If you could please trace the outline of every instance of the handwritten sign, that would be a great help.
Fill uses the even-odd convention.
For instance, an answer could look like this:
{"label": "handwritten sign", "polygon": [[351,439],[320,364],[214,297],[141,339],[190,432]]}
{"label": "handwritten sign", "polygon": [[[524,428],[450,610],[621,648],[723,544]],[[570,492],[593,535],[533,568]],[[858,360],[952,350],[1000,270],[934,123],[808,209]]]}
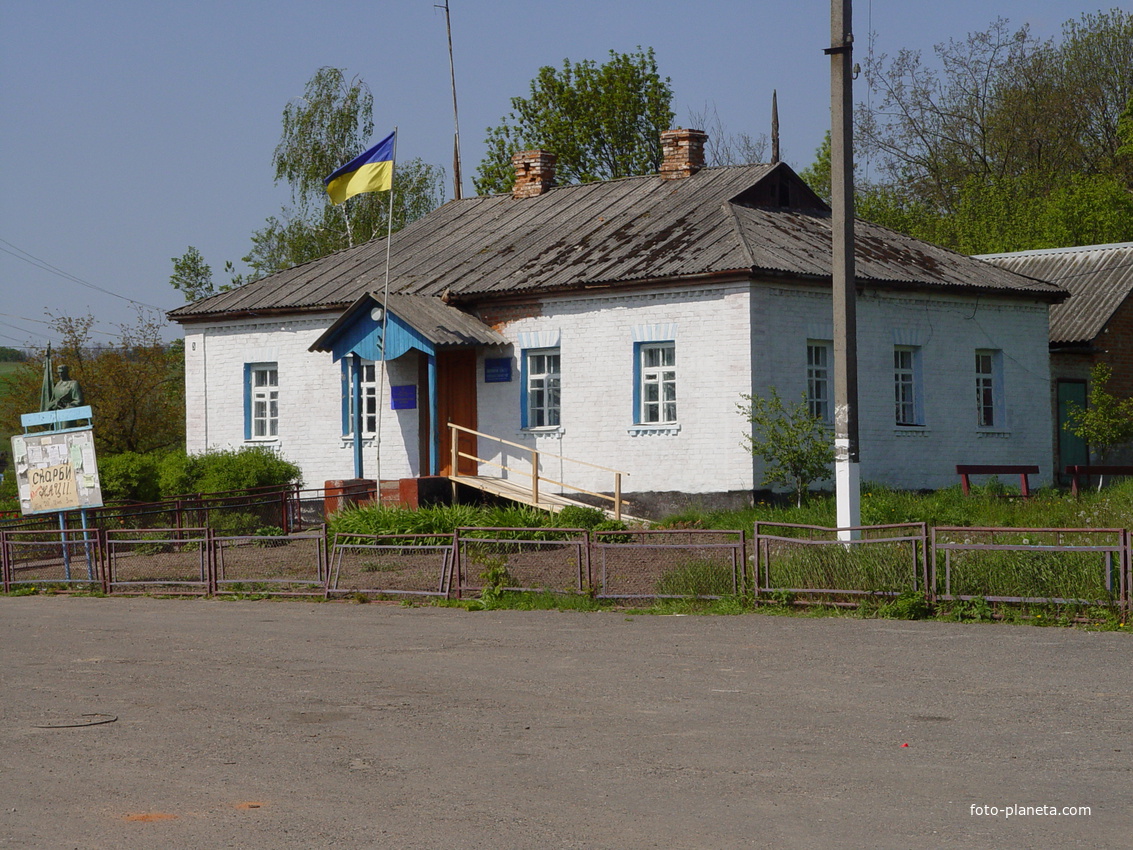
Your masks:
{"label": "handwritten sign", "polygon": [[78,507],[77,496],[77,485],[74,468],[70,462],[57,465],[32,469],[29,475],[31,510],[35,512],[49,512],[72,509]]}
{"label": "handwritten sign", "polygon": [[93,432],[89,429],[61,432],[44,432],[13,436],[12,441],[12,456],[16,471],[21,511],[24,515],[57,512],[75,509],[102,506],[102,499],[93,439]]}

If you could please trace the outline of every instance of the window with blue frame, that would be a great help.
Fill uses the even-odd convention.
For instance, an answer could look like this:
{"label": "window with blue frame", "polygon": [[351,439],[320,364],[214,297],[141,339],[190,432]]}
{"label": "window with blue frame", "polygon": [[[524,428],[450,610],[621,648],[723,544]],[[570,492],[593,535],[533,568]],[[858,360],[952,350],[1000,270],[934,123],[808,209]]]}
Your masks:
{"label": "window with blue frame", "polygon": [[981,428],[1003,428],[1005,424],[1003,397],[1002,351],[985,349],[975,351],[976,392],[977,426]]}
{"label": "window with blue frame", "polygon": [[[376,366],[375,361],[361,360],[359,370],[361,395],[362,437],[375,437],[377,430],[378,402],[378,390]],[[354,394],[353,390],[354,372],[354,357],[343,358],[344,399],[343,404],[343,435],[352,437],[354,430]]]}
{"label": "window with blue frame", "polygon": [[244,402],[245,440],[269,440],[278,438],[279,420],[279,402],[278,369],[276,363],[246,363],[245,367],[244,388]]}
{"label": "window with blue frame", "polygon": [[524,350],[522,357],[522,378],[523,398],[521,416],[523,428],[546,428],[561,426],[561,354],[558,348],[550,349]]}
{"label": "window with blue frame", "polygon": [[674,424],[677,420],[676,363],[674,341],[660,342],[645,342],[635,344],[635,420],[637,424]]}
{"label": "window with blue frame", "polygon": [[895,346],[893,352],[894,362],[895,422],[897,426],[924,426],[922,369],[921,364],[921,350],[919,346]]}

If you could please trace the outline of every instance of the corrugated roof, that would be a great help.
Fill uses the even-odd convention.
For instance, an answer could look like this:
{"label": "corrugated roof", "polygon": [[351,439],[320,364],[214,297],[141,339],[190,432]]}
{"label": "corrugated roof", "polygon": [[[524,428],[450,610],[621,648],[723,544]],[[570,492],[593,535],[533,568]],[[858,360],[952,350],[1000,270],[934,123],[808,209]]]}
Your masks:
{"label": "corrugated roof", "polygon": [[[459,300],[481,300],[497,295],[656,279],[680,279],[721,272],[770,272],[830,278],[830,217],[825,212],[748,207],[744,200],[761,181],[800,181],[785,164],[706,168],[687,179],[670,180],[649,176],[554,188],[541,196],[517,201],[508,194],[452,201],[393,235],[390,253],[390,291],[399,294],[440,295],[447,289]],[[347,306],[365,293],[383,287],[386,252],[385,239],[377,239],[173,310],[169,317],[183,321],[262,311],[288,311]],[[1058,299],[1061,290],[859,221],[859,276],[894,285],[979,287],[986,290],[1025,291]]]}
{"label": "corrugated roof", "polygon": [[1133,242],[984,255],[980,258],[1005,269],[1051,282],[1069,290],[1070,298],[1050,309],[1050,343],[1055,344],[1083,344],[1092,342],[1103,329],[1114,313],[1133,291]]}

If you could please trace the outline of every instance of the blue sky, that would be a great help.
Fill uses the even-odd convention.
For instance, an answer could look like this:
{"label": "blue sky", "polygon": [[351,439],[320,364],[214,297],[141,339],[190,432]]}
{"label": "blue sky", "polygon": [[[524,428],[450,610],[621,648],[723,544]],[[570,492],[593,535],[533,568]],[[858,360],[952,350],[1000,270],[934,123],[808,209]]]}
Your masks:
{"label": "blue sky", "polygon": [[[134,317],[131,301],[168,310],[182,299],[168,284],[172,258],[196,245],[222,281],[225,260],[239,261],[250,249],[250,234],[289,200],[287,187],[274,185],[270,157],[279,137],[281,111],[320,66],[337,66],[365,79],[375,94],[375,140],[399,126],[398,158],[419,157],[450,171],[453,128],[444,14],[429,0],[250,1],[239,0],[154,3],[129,0],[0,0],[0,346],[49,340],[44,311],[95,315],[101,340]],[[537,68],[653,46],[663,75],[671,77],[677,123],[688,126],[690,113],[714,107],[729,132],[768,133],[772,89],[778,89],[783,158],[798,169],[808,165],[829,124],[828,1],[709,0],[698,4],[665,0],[450,0],[466,194],[483,153],[486,128],[499,122],[513,96],[525,95]],[[909,47],[931,53],[932,44],[984,28],[1000,15],[1044,38],[1058,34],[1062,22],[1101,7],[1060,0],[936,0],[857,0],[853,14],[858,53],[864,52],[872,29],[878,53]]]}

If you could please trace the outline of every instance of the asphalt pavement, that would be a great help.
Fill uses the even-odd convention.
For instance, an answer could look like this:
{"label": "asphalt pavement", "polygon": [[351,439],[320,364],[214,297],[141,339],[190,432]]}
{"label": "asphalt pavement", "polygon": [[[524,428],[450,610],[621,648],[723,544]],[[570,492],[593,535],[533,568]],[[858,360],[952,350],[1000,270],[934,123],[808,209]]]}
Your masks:
{"label": "asphalt pavement", "polygon": [[53,597],[0,597],[0,848],[574,848],[1126,848],[1133,845],[1133,638],[1126,634],[1025,626],[743,615],[713,617],[409,608],[383,604]]}

